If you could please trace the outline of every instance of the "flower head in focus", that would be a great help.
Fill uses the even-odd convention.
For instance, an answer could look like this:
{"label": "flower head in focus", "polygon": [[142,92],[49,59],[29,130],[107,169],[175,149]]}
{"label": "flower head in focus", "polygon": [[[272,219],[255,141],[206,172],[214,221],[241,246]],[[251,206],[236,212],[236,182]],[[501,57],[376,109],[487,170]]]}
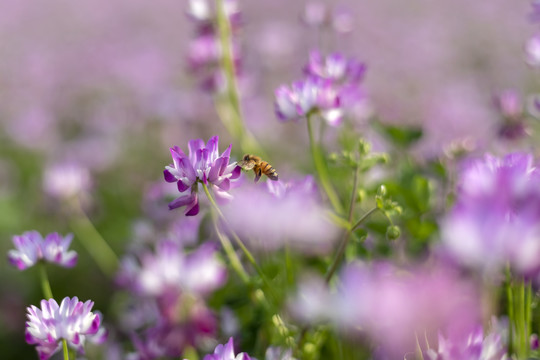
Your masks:
{"label": "flower head in focus", "polygon": [[533,155],[524,153],[513,153],[500,158],[485,154],[484,158],[470,160],[465,164],[459,177],[459,185],[456,203],[452,209],[442,220],[441,232],[444,250],[463,265],[478,268],[488,273],[500,271],[509,263],[518,273],[525,274],[537,272],[540,268],[540,173],[535,165]]}
{"label": "flower head in focus", "polygon": [[188,144],[189,152],[188,156],[177,146],[170,149],[173,160],[173,164],[165,167],[164,173],[164,177],[167,182],[176,182],[179,192],[183,194],[168,205],[170,209],[186,206],[185,215],[190,216],[197,215],[199,211],[198,192],[197,194],[198,183],[202,183],[212,188],[218,200],[230,199],[232,197],[227,193],[231,186],[231,182],[239,178],[241,173],[241,168],[236,165],[236,163],[229,164],[231,148],[232,144],[220,155],[218,151],[218,136],[211,137],[206,145],[202,139],[191,140]]}
{"label": "flower head in focus", "polygon": [[35,345],[41,360],[46,360],[61,347],[60,343],[62,339],[66,340],[69,346],[82,353],[85,352],[83,348],[86,340],[97,343],[102,343],[106,337],[106,330],[100,326],[101,318],[99,314],[91,312],[94,303],[89,300],[83,303],[76,297],[71,298],[65,297],[59,306],[54,299],[44,300],[41,301],[41,309],[33,305],[27,308],[26,337],[27,343]]}
{"label": "flower head in focus", "polygon": [[203,360],[249,360],[251,359],[249,355],[245,353],[240,353],[235,356],[234,351],[233,339],[232,336],[226,344],[219,344],[215,349],[213,354],[209,354],[204,356]]}
{"label": "flower head in focus", "polygon": [[20,235],[14,236],[12,240],[16,248],[8,251],[8,258],[11,264],[15,266],[20,270],[23,270],[34,265],[40,260],[56,264],[63,267],[71,268],[76,264],[78,256],[76,252],[68,249],[73,237],[72,233],[64,237],[57,233],[52,233],[43,238],[41,234],[36,231],[29,231]]}

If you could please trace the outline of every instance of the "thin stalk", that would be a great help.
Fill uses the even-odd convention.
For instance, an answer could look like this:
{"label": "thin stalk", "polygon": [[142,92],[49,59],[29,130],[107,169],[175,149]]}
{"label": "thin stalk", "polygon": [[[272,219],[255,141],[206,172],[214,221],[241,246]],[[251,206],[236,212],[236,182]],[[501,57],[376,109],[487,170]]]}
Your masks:
{"label": "thin stalk", "polygon": [[529,338],[527,332],[526,315],[525,292],[525,284],[524,280],[520,280],[518,284],[519,300],[519,329],[518,333],[520,334],[520,338],[521,358],[527,359]]}
{"label": "thin stalk", "polygon": [[307,118],[307,123],[310,146],[310,148],[315,167],[321,184],[328,198],[334,209],[338,213],[343,213],[343,209],[338,196],[333,187],[329,178],[329,175],[322,152],[320,148],[315,142],[313,134],[312,123],[312,115],[308,114],[306,118]]}
{"label": "thin stalk", "polygon": [[42,290],[46,300],[53,298],[53,296],[49,280],[46,272],[45,263],[43,262],[38,263],[38,268]]}
{"label": "thin stalk", "polygon": [[222,67],[225,74],[227,85],[227,94],[234,113],[232,118],[233,134],[236,138],[242,140],[244,136],[244,128],[243,119],[241,111],[240,98],[237,85],[236,74],[233,51],[231,43],[231,27],[229,19],[225,11],[224,2],[223,0],[216,0],[216,18],[219,35],[220,44],[222,53],[221,62]]}
{"label": "thin stalk", "polygon": [[255,153],[265,157],[265,154],[258,142],[245,126],[238,87],[237,81],[232,42],[232,34],[230,21],[225,11],[224,0],[216,0],[216,20],[222,54],[221,59],[221,66],[225,75],[227,88],[225,98],[218,99],[216,105],[216,109],[220,118],[230,134],[240,143],[242,150],[246,153]]}
{"label": "thin stalk", "polygon": [[346,231],[343,239],[339,247],[333,262],[325,277],[326,284],[327,282],[328,284],[337,269],[338,266],[344,253],[352,232],[366,220],[371,214],[375,212],[379,208],[373,208],[363,215],[361,219],[350,229]]}
{"label": "thin stalk", "polygon": [[203,188],[207,197],[215,210],[224,222],[229,228],[231,234],[236,243],[241,249],[248,260],[254,268],[265,284],[268,288],[271,293],[272,289],[270,283],[257,263],[254,257],[231,227],[227,220],[219,208],[213,197],[210,193],[206,184],[202,183]]}
{"label": "thin stalk", "polygon": [[[335,272],[338,266],[342,256],[348,243],[353,230],[354,229],[350,228],[345,231],[344,237],[339,247],[334,260],[331,266],[326,275],[325,280],[328,283]],[[356,195],[358,185],[359,171],[359,167],[357,166],[354,171],[353,184],[348,212],[348,222],[351,223],[353,218]]]}
{"label": "thin stalk", "polygon": [[64,339],[62,339],[63,355],[64,360],[69,360],[69,353],[67,343],[68,342]]}
{"label": "thin stalk", "polygon": [[377,207],[375,207],[371,209],[366,213],[352,226],[351,231],[353,231],[357,229],[368,217],[376,211],[379,210]]}
{"label": "thin stalk", "polygon": [[292,262],[289,246],[288,244],[285,244],[284,250],[285,252],[285,265],[287,282],[290,287],[294,284],[294,278]]}
{"label": "thin stalk", "polygon": [[237,273],[241,279],[245,284],[249,283],[249,276],[245,270],[236,253],[229,239],[223,234],[221,232],[217,223],[217,219],[215,217],[215,212],[212,212],[212,216],[215,230],[218,237],[230,262],[232,267]]}
{"label": "thin stalk", "polygon": [[512,287],[511,283],[512,281],[509,267],[507,267],[507,277],[506,290],[508,305],[508,314],[509,318],[508,327],[508,353],[510,357],[514,350],[514,327],[515,319]]}
{"label": "thin stalk", "polygon": [[119,259],[114,252],[92,223],[82,208],[78,200],[76,199],[71,204],[71,208],[76,215],[70,219],[70,225],[77,236],[79,240],[104,274],[108,276],[113,276],[118,266]]}
{"label": "thin stalk", "polygon": [[526,319],[527,333],[529,337],[532,332],[532,285],[530,280],[528,280],[526,286],[526,302],[525,306],[526,312]]}

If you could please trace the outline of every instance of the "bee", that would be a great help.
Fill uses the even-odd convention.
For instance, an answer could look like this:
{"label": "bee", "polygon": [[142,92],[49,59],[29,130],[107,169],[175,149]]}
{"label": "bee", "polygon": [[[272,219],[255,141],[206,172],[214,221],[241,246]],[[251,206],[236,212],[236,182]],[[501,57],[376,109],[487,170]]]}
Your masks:
{"label": "bee", "polygon": [[243,156],[242,160],[236,164],[245,170],[249,170],[253,169],[256,175],[254,181],[258,182],[263,173],[265,175],[271,180],[278,181],[278,174],[276,170],[267,162],[263,160],[259,157],[251,154],[247,154]]}

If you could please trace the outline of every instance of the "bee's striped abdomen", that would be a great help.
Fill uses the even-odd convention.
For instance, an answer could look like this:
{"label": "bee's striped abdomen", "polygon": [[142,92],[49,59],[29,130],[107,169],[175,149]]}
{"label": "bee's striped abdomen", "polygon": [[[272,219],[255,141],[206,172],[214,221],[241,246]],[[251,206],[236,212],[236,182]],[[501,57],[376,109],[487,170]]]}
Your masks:
{"label": "bee's striped abdomen", "polygon": [[278,174],[277,172],[269,163],[265,162],[261,165],[263,165],[263,169],[262,172],[270,179],[276,181],[278,180]]}

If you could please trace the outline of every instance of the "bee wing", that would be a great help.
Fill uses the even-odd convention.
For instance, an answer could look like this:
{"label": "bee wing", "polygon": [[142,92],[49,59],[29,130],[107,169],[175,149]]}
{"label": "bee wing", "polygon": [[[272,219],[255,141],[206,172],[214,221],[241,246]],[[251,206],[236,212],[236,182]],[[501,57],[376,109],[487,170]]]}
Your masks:
{"label": "bee wing", "polygon": [[241,167],[242,169],[247,170],[251,170],[254,168],[255,164],[255,162],[251,161],[246,161],[242,160],[242,161],[237,162],[237,165]]}

